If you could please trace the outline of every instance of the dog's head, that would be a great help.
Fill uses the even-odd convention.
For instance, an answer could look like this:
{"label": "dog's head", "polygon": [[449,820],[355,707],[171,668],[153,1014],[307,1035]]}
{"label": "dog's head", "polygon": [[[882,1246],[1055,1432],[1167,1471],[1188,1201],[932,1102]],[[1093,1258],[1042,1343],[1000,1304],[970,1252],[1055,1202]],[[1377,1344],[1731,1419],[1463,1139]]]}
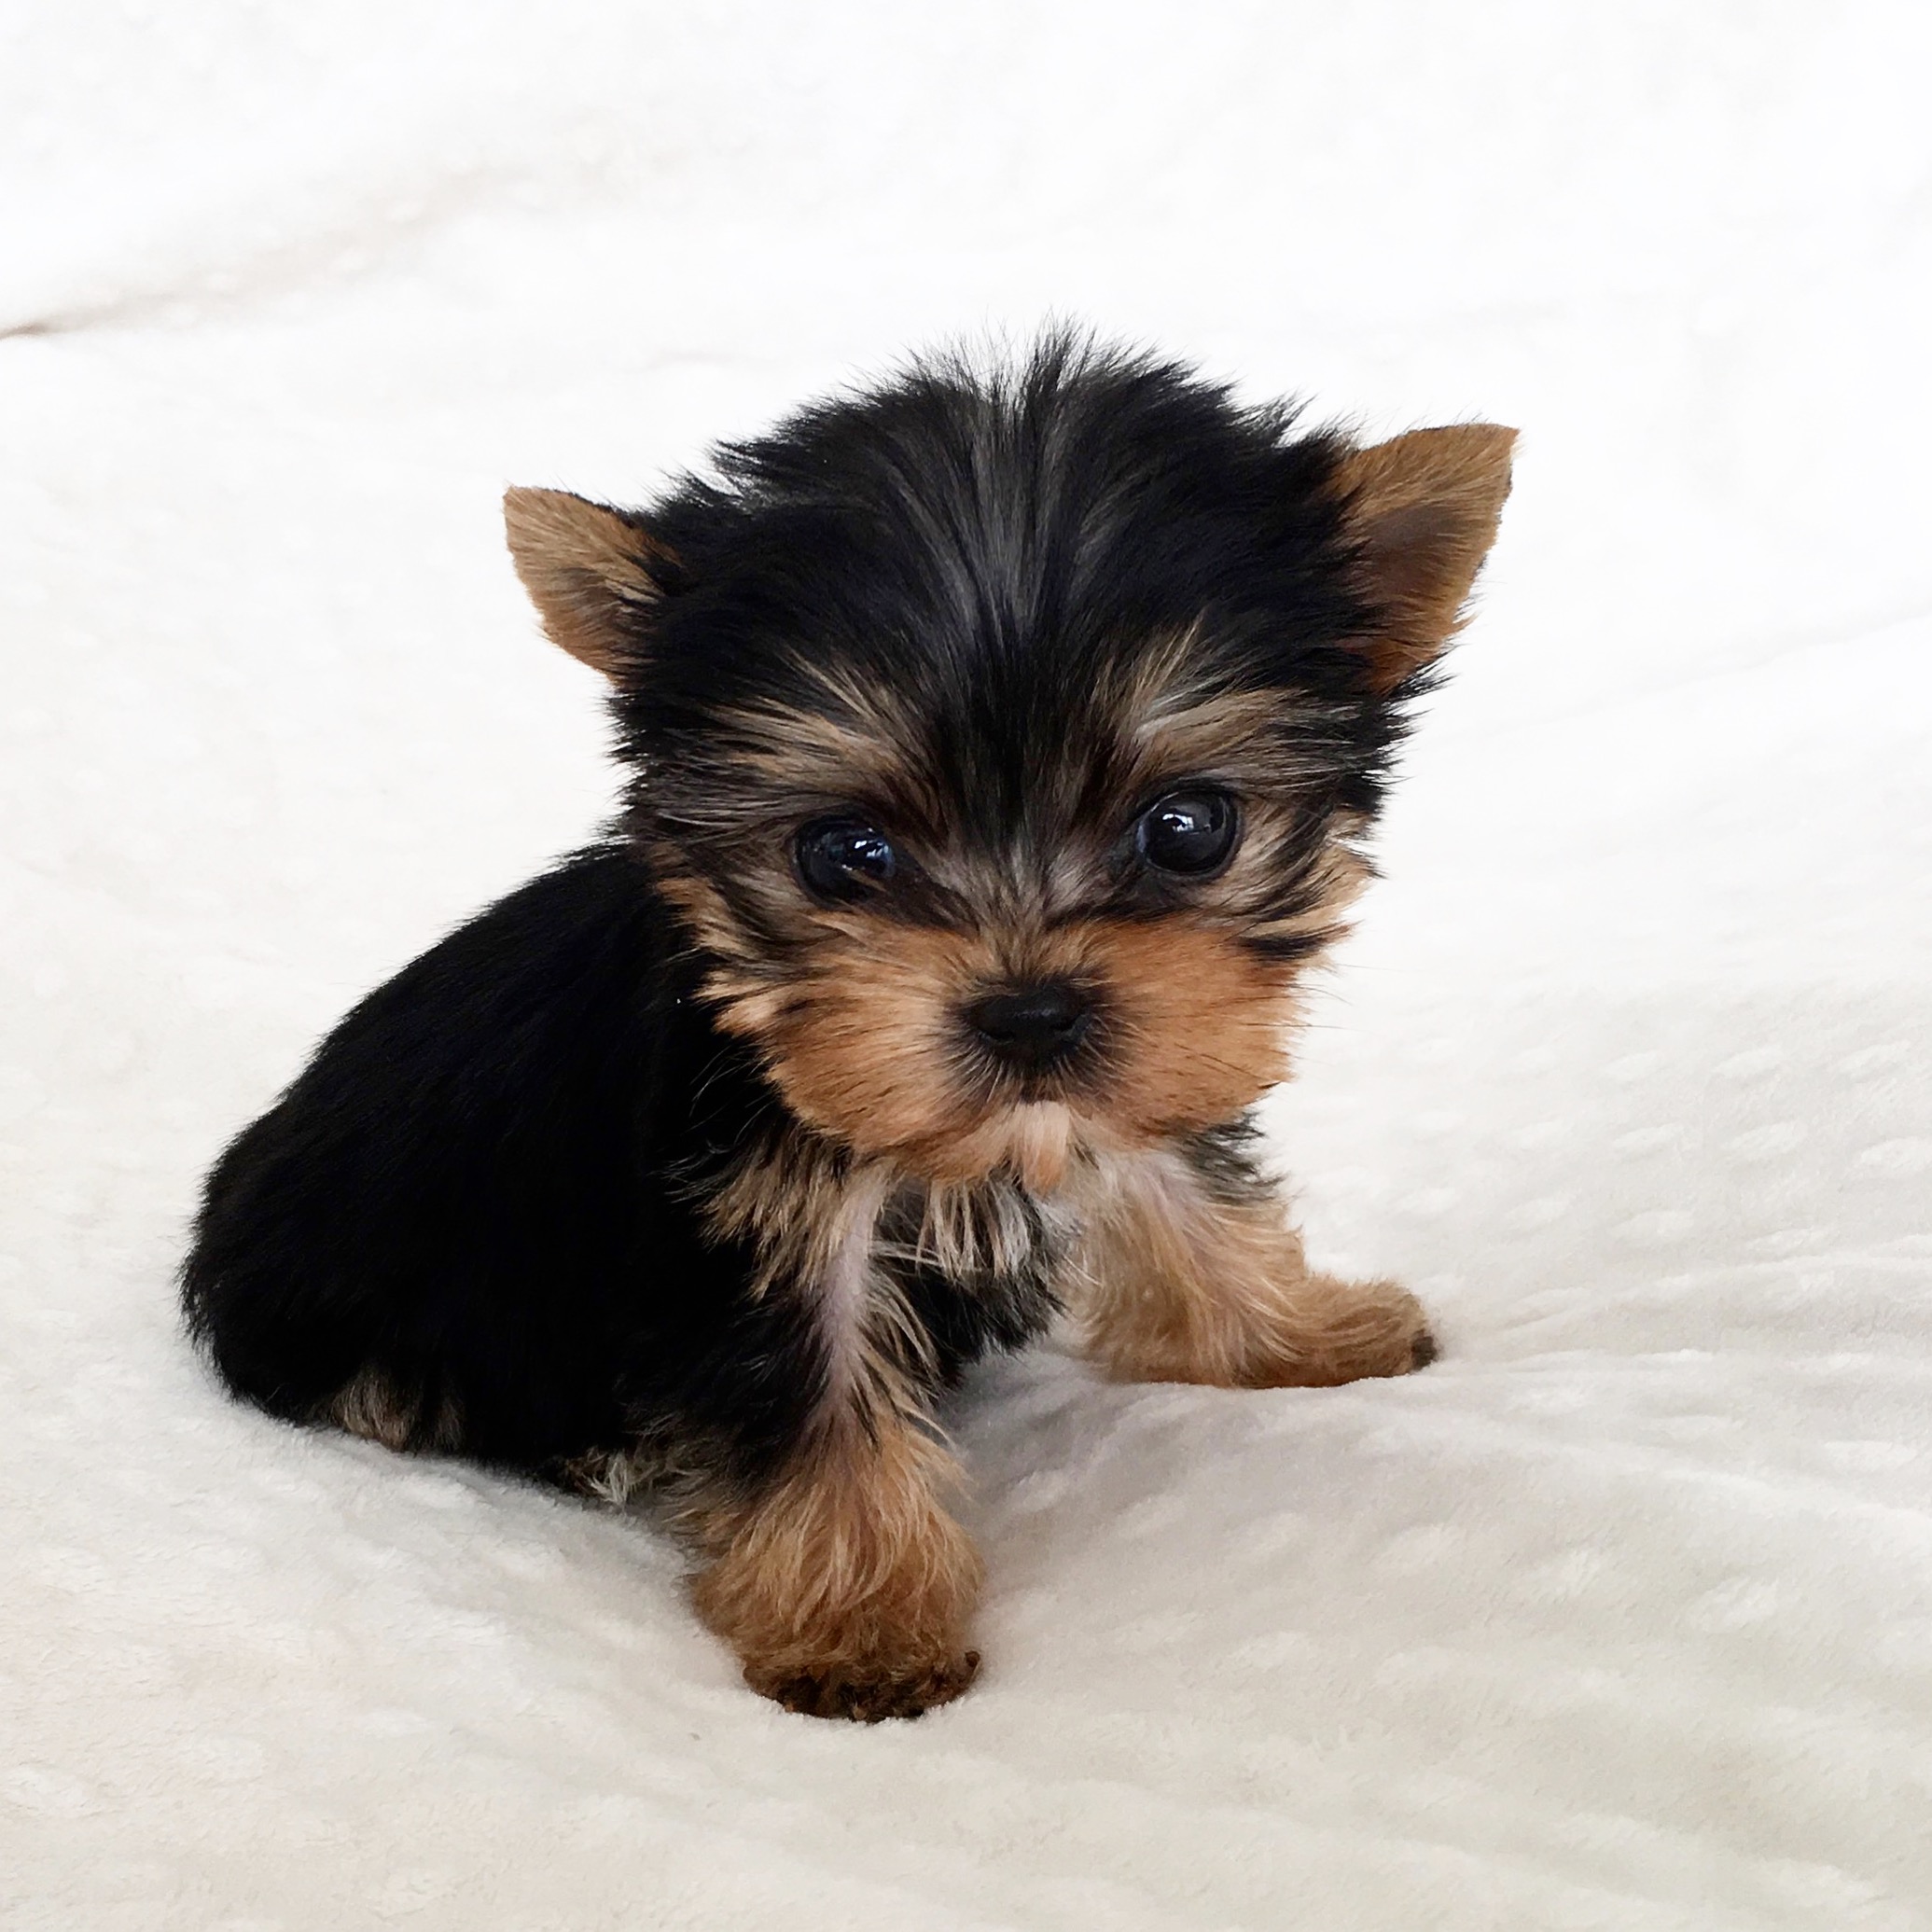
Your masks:
{"label": "dog's head", "polygon": [[1485,424],[1425,430],[1365,449],[1336,433],[1294,434],[1289,409],[1244,409],[1186,370],[1054,338],[1011,370],[928,362],[872,391],[812,407],[637,513],[551,491],[511,490],[506,502],[511,551],[552,638],[609,678],[632,779],[628,824],[703,957],[720,1025],[754,1041],[794,1112],[853,1148],[934,1181],[968,1180],[1007,1165],[1033,1187],[1051,1187],[1075,1147],[1130,1147],[1229,1121],[1285,1075],[1284,1033],[1300,971],[1332,938],[1367,869],[1358,843],[1375,812],[1402,716],[1456,627],[1507,493],[1511,431]]}

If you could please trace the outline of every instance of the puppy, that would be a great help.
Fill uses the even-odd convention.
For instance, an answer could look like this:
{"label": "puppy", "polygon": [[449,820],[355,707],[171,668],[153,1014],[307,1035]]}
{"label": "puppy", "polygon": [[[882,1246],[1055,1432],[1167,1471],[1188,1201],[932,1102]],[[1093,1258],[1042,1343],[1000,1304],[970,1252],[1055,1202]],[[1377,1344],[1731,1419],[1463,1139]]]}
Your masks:
{"label": "puppy", "polygon": [[1253,1156],[1249,1111],[1283,1077],[1302,976],[1341,931],[1405,714],[1457,626],[1507,494],[1512,431],[1482,424],[1425,430],[1366,448],[1160,362],[1056,335],[1014,367],[940,359],[802,411],[637,512],[532,488],[507,494],[509,549],[549,636],[607,680],[630,784],[613,832],[449,937],[351,1012],[277,1105],[232,1143],[210,1176],[183,1283],[188,1321],[231,1389],[281,1417],[338,1425],[400,1450],[452,1452],[615,1496],[653,1484],[695,1551],[695,1604],[758,1690],[794,1710],[867,1719],[914,1715],[966,1689],[980,1559],[946,1508],[957,1476],[930,1404],[980,1355],[1025,1344],[1064,1310],[1105,1374],[1250,1388],[1405,1374],[1435,1353],[1422,1309],[1401,1286],[1317,1274]]}

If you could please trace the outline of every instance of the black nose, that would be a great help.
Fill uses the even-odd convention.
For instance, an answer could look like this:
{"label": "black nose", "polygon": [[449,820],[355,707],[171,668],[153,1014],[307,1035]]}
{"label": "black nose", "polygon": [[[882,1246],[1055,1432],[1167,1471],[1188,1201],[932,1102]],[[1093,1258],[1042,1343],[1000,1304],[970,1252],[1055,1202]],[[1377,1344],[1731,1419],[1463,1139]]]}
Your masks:
{"label": "black nose", "polygon": [[986,996],[966,1009],[966,1019],[983,1042],[1002,1059],[1018,1067],[1044,1067],[1076,1049],[1087,1031],[1091,1010],[1087,1000],[1074,988],[1062,983],[1048,983]]}

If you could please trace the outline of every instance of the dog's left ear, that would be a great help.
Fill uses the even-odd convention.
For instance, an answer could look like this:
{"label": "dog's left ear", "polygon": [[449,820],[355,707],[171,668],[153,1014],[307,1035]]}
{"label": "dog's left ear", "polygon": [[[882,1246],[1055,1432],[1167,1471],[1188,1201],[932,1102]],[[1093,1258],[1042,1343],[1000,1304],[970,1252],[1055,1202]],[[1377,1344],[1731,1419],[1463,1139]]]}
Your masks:
{"label": "dog's left ear", "polygon": [[1438,657],[1463,622],[1465,603],[1494,538],[1510,483],[1510,457],[1517,431],[1494,424],[1478,424],[1419,430],[1343,455],[1337,475],[1363,590],[1383,619],[1378,634],[1362,645],[1376,692],[1386,696]]}
{"label": "dog's left ear", "polygon": [[665,594],[661,577],[673,561],[649,536],[637,516],[557,490],[512,487],[504,497],[507,537],[514,564],[549,637],[569,654],[613,681],[638,658],[651,609]]}

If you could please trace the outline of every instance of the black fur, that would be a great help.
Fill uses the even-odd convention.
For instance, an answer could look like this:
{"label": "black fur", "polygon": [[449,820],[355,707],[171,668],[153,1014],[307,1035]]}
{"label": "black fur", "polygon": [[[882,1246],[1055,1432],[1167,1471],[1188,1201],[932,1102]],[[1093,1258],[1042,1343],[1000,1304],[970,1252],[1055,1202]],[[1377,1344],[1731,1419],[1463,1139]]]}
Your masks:
{"label": "black fur", "polygon": [[[743,786],[718,719],[750,704],[827,708],[812,669],[832,660],[863,683],[915,701],[921,765],[938,780],[938,800],[894,802],[994,855],[1016,841],[1048,845],[1091,800],[1057,786],[1096,775],[1081,757],[1112,721],[1091,710],[1097,667],[1133,658],[1153,638],[1189,632],[1195,671],[1218,688],[1278,691],[1312,783],[1303,800],[1312,847],[1336,810],[1374,814],[1418,680],[1393,702],[1370,689],[1359,645],[1381,622],[1357,586],[1334,479],[1344,441],[1327,431],[1297,435],[1292,405],[1245,408],[1184,368],[1051,335],[1020,367],[988,373],[953,359],[920,363],[883,389],[803,410],[766,437],[722,449],[715,479],[689,478],[637,520],[657,546],[663,603],[632,613],[628,654],[639,668],[615,698],[622,754],[632,771],[632,829],[677,842],[694,868],[730,886],[746,836],[762,837],[772,806],[807,813],[820,800],[758,799],[758,811],[721,809]],[[946,910],[908,892],[895,903],[901,917],[944,917]],[[755,927],[759,910],[742,894],[733,908]]]}

